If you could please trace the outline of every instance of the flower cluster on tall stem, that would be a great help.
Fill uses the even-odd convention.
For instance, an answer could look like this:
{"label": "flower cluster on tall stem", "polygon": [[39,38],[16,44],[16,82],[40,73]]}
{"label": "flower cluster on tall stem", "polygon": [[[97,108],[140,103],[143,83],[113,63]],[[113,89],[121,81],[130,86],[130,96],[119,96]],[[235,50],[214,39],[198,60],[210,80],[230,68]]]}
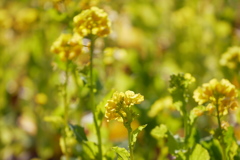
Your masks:
{"label": "flower cluster on tall stem", "polygon": [[97,119],[94,97],[93,67],[94,47],[95,40],[99,37],[103,37],[107,36],[110,32],[110,21],[108,17],[108,14],[103,10],[96,7],[92,7],[83,11],[79,14],[75,16],[73,20],[74,22],[74,32],[78,34],[83,37],[86,37],[90,39],[90,77],[89,75],[90,83],[90,105],[92,109],[93,113],[93,115],[94,125],[96,130],[98,142],[98,159],[100,160],[103,158],[102,147],[102,142],[101,138],[100,125],[102,124],[98,124]]}
{"label": "flower cluster on tall stem", "polygon": [[[65,125],[67,128],[68,122],[68,113],[67,92],[68,70],[70,60],[75,59],[78,55],[82,53],[82,40],[84,37],[89,38],[91,43],[90,46],[90,73],[89,77],[90,81],[90,105],[93,111],[94,123],[96,129],[98,141],[98,159],[101,160],[103,157],[102,150],[102,146],[100,130],[100,124],[98,124],[96,115],[95,110],[96,110],[94,100],[94,93],[93,70],[93,65],[94,43],[97,37],[103,37],[107,36],[110,32],[110,21],[108,18],[108,14],[103,10],[96,7],[91,7],[91,8],[84,10],[73,18],[74,26],[74,34],[61,34],[57,40],[53,44],[51,48],[51,52],[58,54],[61,60],[66,62],[67,66],[66,67],[66,81],[64,84],[64,93],[63,97],[64,101],[65,116]],[[67,143],[65,138],[64,143],[65,148],[67,148]],[[69,155],[65,152],[66,159],[69,159]]]}
{"label": "flower cluster on tall stem", "polygon": [[218,134],[217,137],[218,138],[222,148],[223,155],[223,159],[226,160],[227,156],[225,150],[226,150],[223,133],[225,129],[226,131],[229,124],[226,122],[221,120],[221,118],[229,113],[229,109],[234,110],[238,107],[238,103],[237,100],[238,94],[237,90],[234,85],[229,82],[228,80],[224,79],[220,81],[216,80],[217,79],[213,79],[208,83],[206,83],[199,87],[194,91],[194,95],[193,97],[198,104],[201,105],[206,105],[206,111],[207,111],[212,115],[217,116],[218,128],[216,133]]}
{"label": "flower cluster on tall stem", "polygon": [[115,92],[110,100],[108,100],[106,105],[105,106],[106,109],[105,116],[107,120],[108,121],[112,120],[116,120],[123,123],[125,127],[128,131],[128,138],[130,155],[130,159],[132,160],[134,159],[133,154],[133,146],[131,145],[132,141],[132,131],[131,124],[134,119],[137,115],[134,111],[133,112],[132,106],[136,104],[140,104],[144,99],[144,97],[140,94],[136,94],[132,91],[128,91],[124,92]]}
{"label": "flower cluster on tall stem", "polygon": [[175,74],[171,75],[169,83],[170,83],[169,91],[173,99],[173,102],[176,104],[181,104],[179,105],[178,105],[178,109],[180,112],[183,118],[184,131],[185,137],[184,142],[185,140],[185,147],[188,148],[188,139],[191,133],[191,128],[189,124],[189,112],[187,106],[187,104],[189,97],[188,89],[189,85],[195,82],[195,78],[189,73],[178,73],[180,74]]}

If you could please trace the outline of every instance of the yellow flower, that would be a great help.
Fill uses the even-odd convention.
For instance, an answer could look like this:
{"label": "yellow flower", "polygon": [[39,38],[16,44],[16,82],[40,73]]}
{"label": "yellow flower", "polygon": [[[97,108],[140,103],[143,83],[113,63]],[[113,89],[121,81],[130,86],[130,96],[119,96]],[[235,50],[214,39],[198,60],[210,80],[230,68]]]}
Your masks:
{"label": "yellow flower", "polygon": [[136,94],[132,91],[126,91],[125,94],[124,101],[126,105],[130,106],[136,104],[140,104],[144,99],[144,97],[142,95],[138,94]]}
{"label": "yellow flower", "polygon": [[47,103],[48,99],[47,95],[43,93],[38,93],[35,97],[35,102],[38,104],[43,105]]}
{"label": "yellow flower", "polygon": [[144,97],[142,95],[138,94],[136,94],[132,91],[126,91],[125,93],[121,92],[115,92],[110,100],[108,100],[106,106],[105,104],[106,111],[105,116],[107,119],[107,121],[114,120],[118,120],[116,121],[122,122],[127,119],[128,116],[131,116],[132,112],[130,112],[130,108],[135,104],[140,104],[144,99]]}
{"label": "yellow flower", "polygon": [[205,111],[198,108],[194,108],[192,111],[194,115],[198,117],[203,115],[204,112]]}
{"label": "yellow flower", "polygon": [[213,79],[208,83],[206,83],[202,85],[203,86],[198,88],[194,91],[194,95],[193,97],[195,100],[199,105],[206,104],[207,104],[207,110],[212,112],[215,109],[213,108],[219,107],[217,108],[220,115],[225,115],[228,113],[228,109],[236,109],[238,106],[237,100],[236,99],[238,96],[237,90],[236,90],[235,86],[225,79],[222,79],[220,82],[215,79]]}
{"label": "yellow flower", "polygon": [[234,46],[235,47],[231,47],[224,53],[223,54],[220,60],[220,64],[223,66],[226,66],[231,69],[238,69],[236,68],[240,67],[240,47]]}
{"label": "yellow flower", "polygon": [[87,9],[81,12],[81,13],[74,17],[73,21],[75,26],[74,31],[84,37],[88,35],[96,35],[100,37],[103,37],[109,34],[110,32],[110,21],[109,21],[107,13],[101,9],[100,9],[96,7],[92,7],[89,9]]}
{"label": "yellow flower", "polygon": [[73,36],[70,34],[61,34],[59,38],[54,42],[51,48],[51,52],[58,54],[63,61],[67,60],[67,59],[71,60],[75,58],[80,54],[82,53],[82,39],[79,35],[75,34]]}
{"label": "yellow flower", "polygon": [[229,126],[230,126],[228,122],[224,121],[221,122],[221,127],[223,130],[227,130]]}
{"label": "yellow flower", "polygon": [[39,15],[38,11],[36,9],[30,8],[24,8],[20,10],[16,13],[14,14],[16,15],[15,20],[13,27],[18,31],[24,31],[29,29],[31,25],[33,25],[36,21]]}

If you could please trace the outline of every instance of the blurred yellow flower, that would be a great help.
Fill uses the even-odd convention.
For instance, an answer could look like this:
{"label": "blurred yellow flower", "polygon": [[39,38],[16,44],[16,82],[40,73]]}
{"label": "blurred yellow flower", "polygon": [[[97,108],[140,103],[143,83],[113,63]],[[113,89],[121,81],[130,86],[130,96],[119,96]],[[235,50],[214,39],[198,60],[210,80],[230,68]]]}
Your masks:
{"label": "blurred yellow flower", "polygon": [[240,47],[236,46],[232,47],[230,47],[226,52],[222,54],[222,56],[220,60],[220,64],[223,66],[225,66],[231,69],[238,69],[240,66]]}
{"label": "blurred yellow flower", "polygon": [[29,29],[32,24],[37,21],[39,14],[37,10],[33,8],[24,8],[20,10],[16,13],[15,20],[15,24],[13,25],[14,29],[16,29],[18,31],[23,31]]}
{"label": "blurred yellow flower", "polygon": [[196,102],[198,102],[199,105],[206,104],[207,104],[207,110],[212,112],[217,105],[218,109],[217,107],[219,114],[220,115],[225,115],[228,113],[228,109],[236,109],[238,106],[237,100],[236,99],[238,96],[237,90],[236,90],[235,86],[225,79],[223,79],[219,82],[218,80],[214,79],[213,79],[208,83],[206,83],[201,86],[203,87],[198,87],[194,92],[193,98],[194,98]]}
{"label": "blurred yellow flower", "polygon": [[103,10],[96,7],[92,7],[89,9],[87,9],[81,12],[81,13],[74,17],[73,21],[75,26],[74,31],[84,37],[88,35],[96,35],[100,37],[103,37],[109,34],[110,32],[110,21],[106,12]]}
{"label": "blurred yellow flower", "polygon": [[198,117],[203,115],[204,112],[205,111],[198,108],[194,108],[192,111],[194,115]]}
{"label": "blurred yellow flower", "polygon": [[116,120],[120,122],[123,122],[126,117],[127,119],[128,114],[133,114],[131,113],[130,112],[130,107],[131,107],[135,104],[140,104],[144,99],[144,97],[140,94],[136,94],[132,91],[126,91],[125,93],[121,92],[115,92],[110,100],[108,100],[106,105],[105,106],[106,109],[105,116],[107,119],[107,121],[114,120]]}
{"label": "blurred yellow flower", "polygon": [[10,28],[12,25],[12,18],[9,17],[11,17],[10,13],[8,13],[7,9],[4,9],[0,8],[0,26],[1,30],[3,28]]}
{"label": "blurred yellow flower", "polygon": [[221,127],[223,130],[227,130],[229,126],[230,126],[228,122],[224,121],[221,122]]}
{"label": "blurred yellow flower", "polygon": [[48,99],[49,98],[45,95],[47,94],[42,93],[38,93],[35,97],[35,102],[38,104],[43,105],[47,103]]}
{"label": "blurred yellow flower", "polygon": [[82,53],[82,37],[78,36],[80,35],[74,34],[73,36],[70,34],[61,34],[59,38],[55,41],[51,47],[51,52],[58,54],[63,61],[67,60],[67,59],[71,60],[75,58]]}

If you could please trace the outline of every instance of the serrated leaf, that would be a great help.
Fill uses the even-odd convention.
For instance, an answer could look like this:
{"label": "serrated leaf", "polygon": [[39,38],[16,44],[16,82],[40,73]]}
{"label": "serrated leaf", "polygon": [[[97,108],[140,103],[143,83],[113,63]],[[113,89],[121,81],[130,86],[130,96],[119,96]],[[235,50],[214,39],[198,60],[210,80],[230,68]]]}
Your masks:
{"label": "serrated leaf", "polygon": [[158,139],[163,138],[168,136],[166,134],[168,130],[166,126],[167,125],[162,124],[160,126],[156,126],[153,130],[152,128],[151,134],[154,138]]}
{"label": "serrated leaf", "polygon": [[87,141],[87,139],[86,135],[84,131],[84,128],[78,125],[75,125],[69,124],[70,129],[72,130],[78,142],[81,143],[84,141]]}
{"label": "serrated leaf", "polygon": [[130,156],[130,153],[124,148],[118,147],[114,147],[112,148],[122,159],[123,160],[129,160]]}
{"label": "serrated leaf", "polygon": [[138,134],[148,125],[146,124],[141,126],[140,126],[135,130],[133,131],[131,137],[132,135],[132,140],[131,144],[133,147],[136,142]]}
{"label": "serrated leaf", "polygon": [[190,156],[190,160],[209,160],[210,158],[208,151],[203,147],[199,144],[197,144],[194,149],[191,155]]}

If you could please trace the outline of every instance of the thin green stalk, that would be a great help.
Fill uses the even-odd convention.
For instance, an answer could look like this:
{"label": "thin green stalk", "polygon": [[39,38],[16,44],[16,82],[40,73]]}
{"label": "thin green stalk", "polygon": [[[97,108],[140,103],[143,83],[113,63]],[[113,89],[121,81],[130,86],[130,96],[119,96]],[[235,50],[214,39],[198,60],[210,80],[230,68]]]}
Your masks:
{"label": "thin green stalk", "polygon": [[94,43],[95,41],[93,36],[91,36],[91,40],[90,53],[90,100],[91,106],[93,113],[94,125],[96,130],[98,142],[99,158],[98,156],[99,160],[102,160],[102,142],[101,138],[100,127],[98,123],[97,122],[97,118],[95,112],[96,109],[94,105],[94,93],[93,88],[94,90],[93,85],[93,59],[94,47]]}
{"label": "thin green stalk", "polygon": [[131,144],[132,140],[132,129],[130,125],[127,127],[128,133],[128,140],[129,146],[130,156],[130,160],[134,160],[133,149]]}
{"label": "thin green stalk", "polygon": [[188,116],[189,116],[187,112],[186,103],[184,97],[183,99],[183,103],[184,101],[183,106],[183,119],[184,123],[183,121],[184,125],[184,131],[185,137],[184,141],[186,149],[188,148],[187,144],[188,144],[189,131],[188,122]]}
{"label": "thin green stalk", "polygon": [[66,75],[65,81],[63,87],[63,93],[64,109],[64,126],[65,124],[64,131],[64,140],[65,154],[66,160],[69,160],[70,155],[68,153],[68,149],[66,137],[67,134],[65,128],[69,127],[68,126],[68,114],[69,106],[67,100],[67,87],[69,75],[69,61],[66,62],[66,66],[65,77]]}
{"label": "thin green stalk", "polygon": [[[221,126],[220,116],[218,103],[216,105],[217,112],[217,116],[218,126],[220,130],[220,141],[219,139],[221,147],[222,148],[223,156],[223,160],[227,160],[226,156],[225,147],[223,134],[223,130]],[[218,98],[217,101],[218,102]]]}

